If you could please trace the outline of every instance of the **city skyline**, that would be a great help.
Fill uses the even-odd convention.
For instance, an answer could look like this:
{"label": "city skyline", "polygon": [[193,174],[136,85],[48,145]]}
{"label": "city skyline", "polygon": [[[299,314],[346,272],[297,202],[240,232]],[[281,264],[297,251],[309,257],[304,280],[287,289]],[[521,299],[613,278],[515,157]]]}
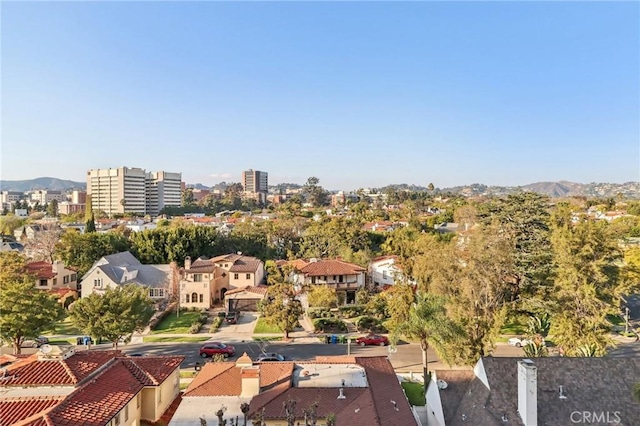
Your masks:
{"label": "city skyline", "polygon": [[636,2],[515,2],[302,3],[156,2],[28,3],[9,2],[2,5],[2,153],[0,180],[19,180],[47,176],[83,182],[86,170],[127,166],[181,172],[185,182],[210,186],[222,181],[240,182],[243,169],[268,171],[270,184],[303,182],[315,175],[324,188],[349,190],[403,183],[444,187],[472,184],[519,186],[541,181],[606,182],[640,181],[640,5]]}

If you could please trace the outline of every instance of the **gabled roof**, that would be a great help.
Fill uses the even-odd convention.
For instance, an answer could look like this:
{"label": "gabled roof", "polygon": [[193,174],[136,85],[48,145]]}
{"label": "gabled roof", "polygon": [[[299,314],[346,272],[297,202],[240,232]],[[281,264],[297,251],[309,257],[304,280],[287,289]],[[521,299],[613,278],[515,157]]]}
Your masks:
{"label": "gabled roof", "polygon": [[[237,396],[241,394],[241,368],[236,366],[234,362],[227,362],[223,363],[206,363],[202,369],[185,391],[183,397],[195,396]],[[287,387],[290,386],[291,378],[293,372],[294,364],[290,362],[275,362],[273,363],[261,363],[259,367],[260,369],[260,385],[261,391],[265,391],[279,384],[288,383]]]}
{"label": "gabled roof", "polygon": [[[575,411],[604,412],[618,412],[622,425],[633,425],[636,420],[640,418],[640,404],[633,400],[632,386],[640,382],[640,359],[631,357],[576,358],[568,357],[547,357],[533,359],[533,363],[537,368],[537,405],[538,425],[560,426],[571,424],[571,413]],[[469,424],[502,425],[503,415],[508,419],[509,424],[523,425],[518,412],[518,369],[517,362],[522,358],[488,357],[479,361],[483,366],[490,389],[486,387],[478,377],[474,377],[469,383],[461,400],[452,416],[453,409],[445,409],[445,419],[447,426],[465,426]],[[449,395],[448,389],[440,392],[443,408],[447,407]],[[559,387],[563,386],[563,394],[566,398],[560,398]],[[440,378],[441,373],[436,371],[436,377]]]}
{"label": "gabled roof", "polygon": [[308,263],[299,270],[306,276],[315,276],[348,275],[358,275],[366,270],[358,265],[335,259],[322,259]]}
{"label": "gabled roof", "polygon": [[[0,419],[4,414],[4,408],[9,407],[11,419],[22,419],[24,424],[33,425],[59,425],[64,426],[81,425],[105,425],[132,399],[146,386],[158,386],[173,374],[185,357],[181,356],[165,357],[161,356],[133,358],[125,357],[112,357],[117,351],[84,351],[70,356],[67,361],[75,359],[70,365],[75,365],[89,362],[93,358],[107,356],[111,357],[105,367],[91,376],[91,380],[81,385],[65,397],[47,397],[55,401],[45,401],[43,397],[23,397],[18,401],[14,399],[0,399]],[[46,367],[59,364],[59,362],[47,360],[48,361],[34,361]],[[14,423],[4,423],[0,420],[0,425]],[[92,356],[81,356],[88,353]],[[17,405],[6,405],[10,402]]]}
{"label": "gabled roof", "polygon": [[255,273],[259,269],[262,262],[261,260],[255,257],[236,254],[227,254],[208,259],[202,257],[195,260],[185,272],[190,273],[198,273],[213,272],[219,264],[226,263],[231,264],[229,271],[236,273]]}
{"label": "gabled roof", "polygon": [[253,273],[257,272],[259,268],[262,263],[262,261],[256,258],[252,258],[244,256],[244,257],[238,259],[234,262],[232,267],[230,268],[230,272],[239,273]]}
{"label": "gabled roof", "polygon": [[141,265],[140,261],[128,251],[124,251],[126,252],[121,252],[105,256],[102,258],[106,263],[117,266]]}
{"label": "gabled roof", "polygon": [[120,355],[120,351],[80,351],[66,359],[56,360],[39,360],[36,354],[7,367],[7,377],[1,381],[1,387],[26,386],[53,386],[76,385]]}

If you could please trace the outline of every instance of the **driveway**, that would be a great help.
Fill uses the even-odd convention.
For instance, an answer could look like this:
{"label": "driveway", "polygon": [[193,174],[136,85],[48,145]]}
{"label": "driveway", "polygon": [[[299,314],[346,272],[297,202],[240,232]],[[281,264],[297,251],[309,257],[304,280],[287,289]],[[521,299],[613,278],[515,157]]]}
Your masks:
{"label": "driveway", "polygon": [[225,321],[218,330],[209,340],[213,341],[236,342],[250,340],[253,335],[253,331],[255,327],[259,314],[252,312],[242,312],[237,324],[227,324]]}

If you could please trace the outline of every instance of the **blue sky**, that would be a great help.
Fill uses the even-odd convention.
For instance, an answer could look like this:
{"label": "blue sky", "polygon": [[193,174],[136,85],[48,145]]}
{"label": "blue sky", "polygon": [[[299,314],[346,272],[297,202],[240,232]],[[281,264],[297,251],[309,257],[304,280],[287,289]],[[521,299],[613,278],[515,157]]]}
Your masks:
{"label": "blue sky", "polygon": [[187,183],[211,184],[222,181],[240,181],[240,171],[251,168],[269,172],[270,183],[301,182],[316,175],[327,189],[353,189],[403,183],[444,187],[467,184],[520,185],[541,181],[620,182],[640,180],[640,8],[639,2],[58,2],[54,3],[1,2],[2,141],[0,179],[14,180],[48,176],[84,181],[87,169],[126,166],[180,172]]}

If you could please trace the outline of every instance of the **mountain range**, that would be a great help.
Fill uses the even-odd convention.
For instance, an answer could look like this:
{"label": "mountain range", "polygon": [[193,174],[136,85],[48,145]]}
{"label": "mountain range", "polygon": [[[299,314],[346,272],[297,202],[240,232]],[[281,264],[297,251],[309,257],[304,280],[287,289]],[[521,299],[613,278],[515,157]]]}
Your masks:
{"label": "mountain range", "polygon": [[[640,182],[612,183],[591,183],[585,184],[566,181],[541,182],[520,186],[489,186],[477,183],[447,188],[436,188],[436,192],[460,193],[466,196],[474,196],[505,195],[520,191],[528,191],[535,192],[553,197],[568,197],[572,196],[601,197],[605,198],[622,196],[627,199],[640,199]],[[55,190],[68,191],[76,189],[81,190],[86,190],[86,183],[59,179],[51,177],[41,177],[36,179],[11,181],[7,180],[0,181],[0,191],[17,191],[24,192],[34,190]],[[394,184],[377,189],[382,192],[387,189],[422,191],[428,191],[426,187],[410,184]],[[278,190],[284,185],[300,188],[298,184],[280,184],[271,187]],[[210,189],[206,186],[201,184],[189,185],[188,186],[203,189]]]}

